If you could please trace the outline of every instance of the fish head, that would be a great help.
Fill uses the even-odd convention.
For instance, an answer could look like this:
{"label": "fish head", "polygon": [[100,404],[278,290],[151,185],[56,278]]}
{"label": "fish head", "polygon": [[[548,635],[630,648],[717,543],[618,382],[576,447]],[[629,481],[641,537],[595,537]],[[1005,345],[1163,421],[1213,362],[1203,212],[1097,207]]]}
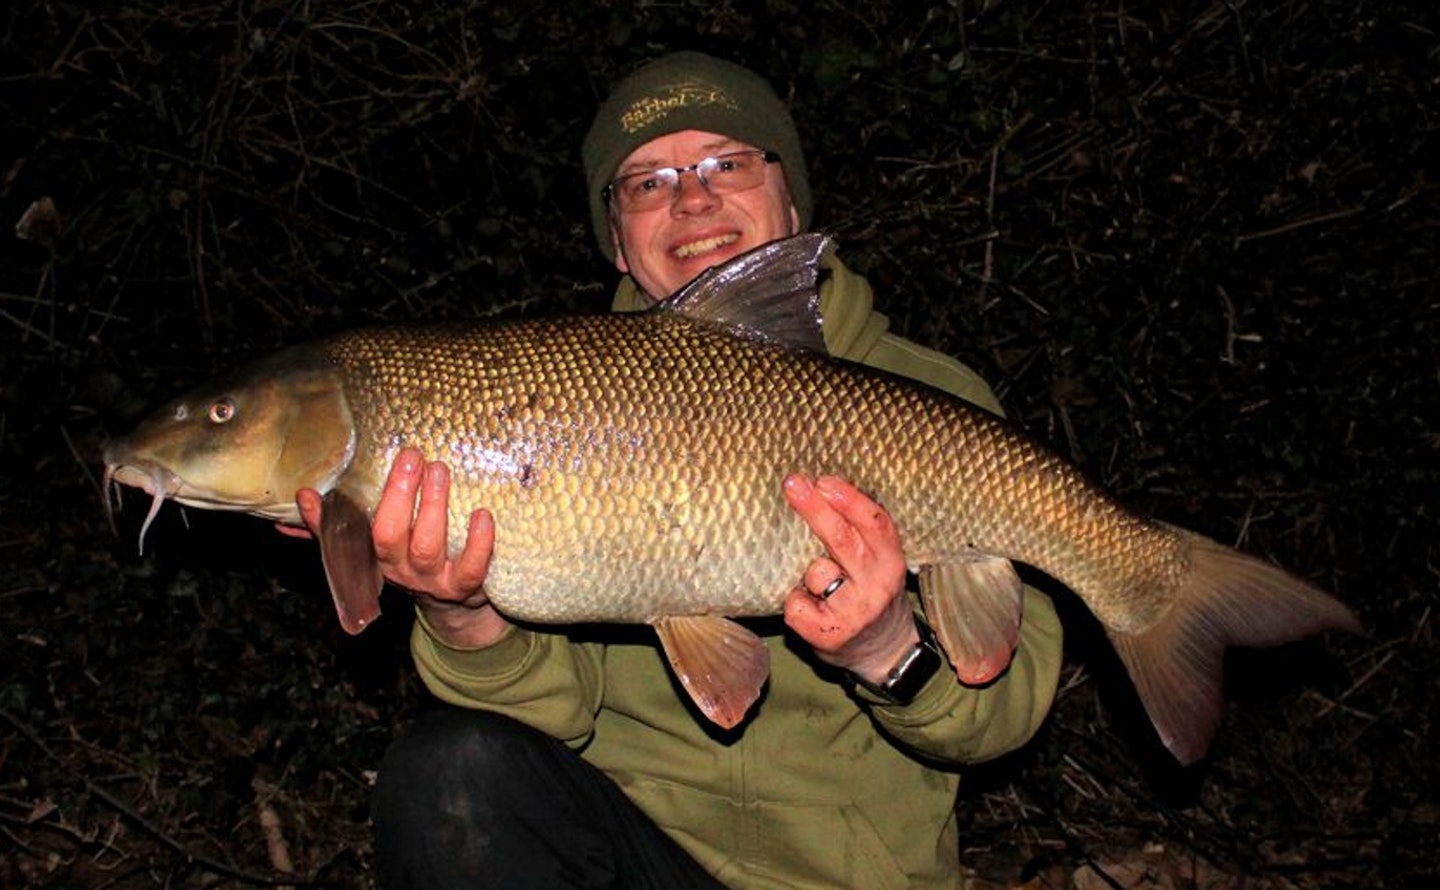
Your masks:
{"label": "fish head", "polygon": [[103,454],[107,493],[111,482],[138,488],[152,496],[152,506],[141,531],[141,541],[161,503],[167,499],[200,509],[243,512],[295,525],[300,521],[294,494],[305,486],[327,493],[351,463],[357,438],[341,375],[330,364],[301,350],[291,350],[241,372],[201,386],[161,406],[129,434],[106,443]]}

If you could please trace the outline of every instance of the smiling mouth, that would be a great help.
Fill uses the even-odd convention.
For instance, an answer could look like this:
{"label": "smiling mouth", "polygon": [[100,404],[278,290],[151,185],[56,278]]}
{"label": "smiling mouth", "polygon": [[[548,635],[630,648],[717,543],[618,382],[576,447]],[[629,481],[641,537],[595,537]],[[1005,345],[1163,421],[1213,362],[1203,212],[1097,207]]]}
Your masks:
{"label": "smiling mouth", "polygon": [[730,233],[700,240],[680,245],[673,250],[674,255],[680,259],[688,259],[701,254],[709,252],[734,243],[739,240],[739,233]]}

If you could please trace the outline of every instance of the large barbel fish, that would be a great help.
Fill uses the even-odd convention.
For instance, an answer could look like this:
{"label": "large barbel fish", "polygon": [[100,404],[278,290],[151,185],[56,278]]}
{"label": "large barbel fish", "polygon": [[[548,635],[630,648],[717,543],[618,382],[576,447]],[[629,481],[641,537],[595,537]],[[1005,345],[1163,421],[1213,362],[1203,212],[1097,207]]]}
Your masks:
{"label": "large barbel fish", "polygon": [[104,451],[107,480],[138,487],[154,496],[147,525],[164,499],[299,523],[295,492],[306,485],[326,494],[321,549],[341,623],[355,633],[378,615],[380,578],[369,536],[369,521],[393,457],[407,445],[451,466],[450,551],[460,552],[469,513],[483,505],[496,517],[496,545],[485,592],[512,619],[543,623],[632,622],[652,624],[677,675],[704,715],[726,728],[740,723],[768,676],[767,651],[757,636],[731,618],[774,614],[822,546],[782,498],[780,481],[790,471],[839,475],[869,491],[894,516],[929,619],[961,682],[984,683],[1004,670],[1016,646],[1022,593],[1012,560],[1035,566],[1070,587],[1103,623],[1166,746],[1184,763],[1201,758],[1220,719],[1222,657],[1226,645],[1269,646],[1327,628],[1359,629],[1351,611],[1330,596],[1258,558],[1126,511],[1068,464],[993,415],[925,385],[827,357],[820,335],[816,270],[828,239],[806,234],[768,245],[712,270],[650,313],[563,316],[501,323],[362,329],[288,349],[171,402]]}

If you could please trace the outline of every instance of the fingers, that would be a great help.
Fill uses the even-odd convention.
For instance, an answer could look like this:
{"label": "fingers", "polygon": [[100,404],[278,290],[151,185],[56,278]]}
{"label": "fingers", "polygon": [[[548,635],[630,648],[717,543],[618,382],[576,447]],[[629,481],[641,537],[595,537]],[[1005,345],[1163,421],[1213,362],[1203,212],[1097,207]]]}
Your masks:
{"label": "fingers", "polygon": [[400,586],[448,602],[475,604],[484,602],[482,587],[490,565],[494,539],[494,519],[488,511],[476,510],[468,520],[466,544],[455,560],[450,560],[448,518],[451,482],[449,468],[441,462],[426,463],[418,450],[406,447],[397,454],[376,507],[372,532],[376,553],[386,577]]}
{"label": "fingers", "polygon": [[460,555],[453,565],[451,575],[451,584],[459,591],[480,591],[488,574],[493,550],[495,531],[493,515],[486,509],[473,511],[469,520],[466,542]]}
{"label": "fingers", "polygon": [[294,526],[283,523],[277,522],[273,524],[277,531],[283,535],[303,539],[313,539],[313,533],[307,529]]}
{"label": "fingers", "polygon": [[302,488],[296,492],[296,501],[302,521],[311,534],[315,535],[319,533],[321,518],[323,498],[319,491],[313,488]]}
{"label": "fingers", "polygon": [[811,561],[802,578],[802,585],[805,590],[821,600],[828,600],[830,596],[836,594],[847,581],[847,575],[837,562],[827,557],[821,557]]}
{"label": "fingers", "polygon": [[784,493],[789,504],[806,522],[820,540],[833,555],[839,549],[852,550],[857,532],[845,519],[831,500],[829,494],[806,476],[798,473],[787,476],[783,484]]}
{"label": "fingers", "polygon": [[296,491],[296,503],[300,514],[300,518],[305,527],[299,527],[286,523],[278,522],[274,524],[277,531],[284,535],[296,538],[313,539],[318,532],[321,512],[322,496],[314,488],[304,488]]}
{"label": "fingers", "polygon": [[372,531],[377,556],[389,575],[391,569],[403,567],[410,572],[429,575],[441,571],[448,557],[448,515],[450,476],[448,466],[439,462],[426,463],[418,450],[407,448],[398,453],[388,476],[375,512]]}
{"label": "fingers", "polygon": [[821,476],[812,481],[802,474],[790,474],[783,483],[788,502],[805,520],[838,561],[845,562],[842,555],[899,544],[898,533],[890,516],[878,503],[847,481],[833,476]]}
{"label": "fingers", "polygon": [[[812,482],[801,473],[786,477],[783,488],[788,502],[807,523],[843,573],[868,585],[883,580],[893,581],[893,585],[886,585],[887,592],[894,592],[903,582],[905,562],[898,531],[888,512],[875,501],[847,481],[831,476],[821,476]],[[830,579],[813,589],[818,592]]]}
{"label": "fingers", "polygon": [[391,467],[372,521],[372,532],[378,557],[384,563],[392,563],[400,560],[409,548],[412,520],[415,515],[423,467],[422,455],[417,449],[405,448],[398,453]]}
{"label": "fingers", "polygon": [[421,476],[419,503],[410,532],[408,549],[409,561],[413,569],[425,573],[434,573],[442,568],[448,556],[448,515],[450,484],[449,469],[444,463],[424,463]]}

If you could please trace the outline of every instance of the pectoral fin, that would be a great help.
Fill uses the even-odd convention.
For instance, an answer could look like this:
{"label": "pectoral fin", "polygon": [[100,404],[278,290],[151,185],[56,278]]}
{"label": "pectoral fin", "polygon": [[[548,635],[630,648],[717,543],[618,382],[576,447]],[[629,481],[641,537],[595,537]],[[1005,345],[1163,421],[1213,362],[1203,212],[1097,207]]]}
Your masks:
{"label": "pectoral fin", "polygon": [[324,567],[340,623],[347,633],[358,634],[380,615],[379,597],[384,581],[373,546],[369,517],[351,497],[336,489],[324,495],[319,539]]}
{"label": "pectoral fin", "polygon": [[667,616],[653,622],[668,660],[678,678],[700,711],[710,720],[727,730],[740,723],[759,696],[769,674],[769,653],[762,640],[750,630],[731,620],[717,616]]}
{"label": "pectoral fin", "polygon": [[1023,584],[1008,559],[977,554],[961,562],[923,566],[919,573],[922,600],[925,612],[961,681],[972,686],[987,683],[1002,673],[1011,660],[1017,643],[1023,598]]}

